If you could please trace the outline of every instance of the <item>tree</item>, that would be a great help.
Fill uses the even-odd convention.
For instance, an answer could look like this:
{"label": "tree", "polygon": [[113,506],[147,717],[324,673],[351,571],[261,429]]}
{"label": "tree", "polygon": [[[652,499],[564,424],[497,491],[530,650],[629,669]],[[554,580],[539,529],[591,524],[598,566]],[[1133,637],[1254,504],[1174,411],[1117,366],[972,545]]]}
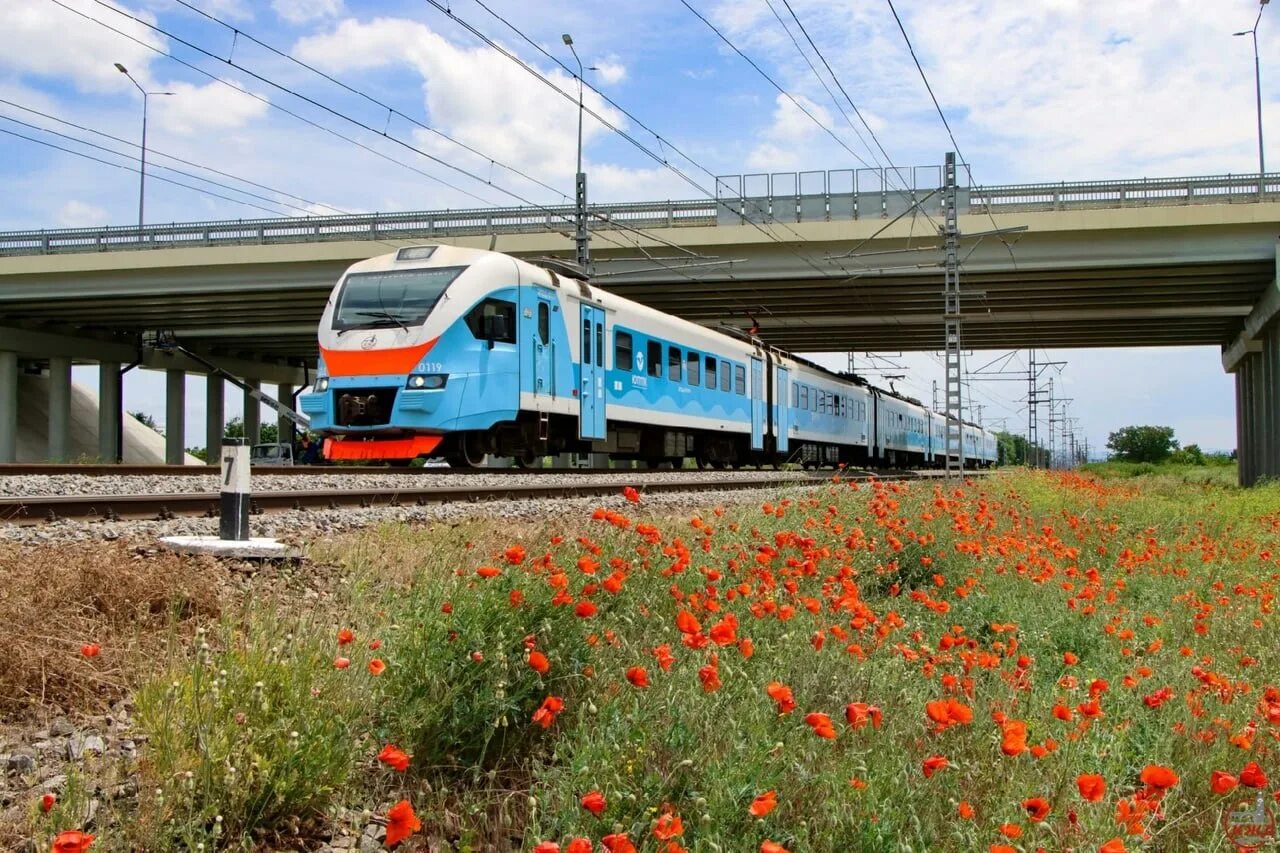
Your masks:
{"label": "tree", "polygon": [[1113,459],[1135,462],[1159,462],[1168,458],[1178,447],[1178,443],[1174,438],[1174,431],[1172,427],[1160,426],[1129,426],[1110,433],[1107,444]]}
{"label": "tree", "polygon": [[158,433],[162,433],[157,424],[153,416],[145,412],[139,411],[132,411],[128,414],[140,423]]}
{"label": "tree", "polygon": [[[268,444],[277,443],[279,439],[278,425],[273,422],[261,423],[259,443]],[[228,421],[224,430],[224,436],[234,438],[245,438],[245,426],[242,418],[238,416]]]}

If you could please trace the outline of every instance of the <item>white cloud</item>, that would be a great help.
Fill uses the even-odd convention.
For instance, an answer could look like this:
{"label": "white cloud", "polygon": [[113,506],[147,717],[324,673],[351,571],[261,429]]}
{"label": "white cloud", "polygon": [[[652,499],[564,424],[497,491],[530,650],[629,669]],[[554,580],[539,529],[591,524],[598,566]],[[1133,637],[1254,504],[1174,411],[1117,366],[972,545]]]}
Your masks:
{"label": "white cloud", "polygon": [[[576,81],[558,69],[541,71],[562,92],[571,94],[566,98],[487,46],[471,48],[457,46],[422,23],[405,19],[379,18],[366,23],[350,19],[341,22],[331,33],[302,39],[293,51],[300,58],[333,73],[397,66],[411,67],[422,77],[427,123],[504,163],[568,190],[576,165]],[[489,162],[461,153],[460,149],[425,131],[415,131],[415,142],[452,162],[465,163],[488,172]],[[584,103],[616,126],[623,126],[623,117],[588,90]],[[584,127],[584,145],[606,134],[607,130],[588,115]]]}
{"label": "white cloud", "polygon": [[603,59],[599,59],[592,63],[596,70],[596,79],[607,85],[613,85],[625,79],[627,75],[627,69],[615,55]]}
{"label": "white cloud", "polygon": [[168,85],[173,96],[153,98],[151,108],[155,112],[158,126],[180,134],[192,134],[200,131],[217,130],[223,131],[242,127],[265,114],[268,108],[268,104],[215,81],[203,86],[177,82]]}
{"label": "white cloud", "polygon": [[59,210],[56,215],[57,224],[61,227],[88,227],[105,225],[109,223],[108,213],[103,208],[77,200],[73,199],[67,201]]}
{"label": "white cloud", "polygon": [[759,140],[748,156],[747,164],[750,168],[774,171],[799,169],[814,162],[808,146],[815,136],[824,133],[814,120],[827,127],[832,127],[830,112],[802,95],[795,97],[795,102],[780,93],[775,100],[775,108],[771,125],[761,133]]}
{"label": "white cloud", "polygon": [[286,22],[295,26],[326,18],[338,17],[345,12],[343,0],[272,0],[272,7],[278,16]]}

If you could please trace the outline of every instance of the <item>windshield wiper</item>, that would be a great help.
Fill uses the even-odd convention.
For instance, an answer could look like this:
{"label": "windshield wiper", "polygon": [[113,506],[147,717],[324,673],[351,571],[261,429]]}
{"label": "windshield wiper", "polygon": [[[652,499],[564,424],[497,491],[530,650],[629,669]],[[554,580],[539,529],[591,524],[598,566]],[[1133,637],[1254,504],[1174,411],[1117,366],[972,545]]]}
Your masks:
{"label": "windshield wiper", "polygon": [[409,331],[408,327],[399,317],[384,310],[377,311],[364,311],[356,312],[357,316],[371,317],[388,320],[400,327],[406,332]]}

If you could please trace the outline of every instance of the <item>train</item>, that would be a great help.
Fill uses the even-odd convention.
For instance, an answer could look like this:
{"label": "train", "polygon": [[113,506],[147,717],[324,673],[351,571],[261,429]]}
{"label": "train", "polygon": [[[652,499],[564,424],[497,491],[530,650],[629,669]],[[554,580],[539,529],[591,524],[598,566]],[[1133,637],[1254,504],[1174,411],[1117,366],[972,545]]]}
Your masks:
{"label": "train", "polygon": [[[408,246],[352,265],[332,289],[318,328],[319,361],[311,392],[300,394],[300,407],[323,440],[323,457],[336,463],[369,459],[402,466],[419,457],[443,457],[454,467],[480,467],[496,455],[530,468],[555,453],[606,454],[610,459],[640,461],[652,467],[679,466],[692,459],[699,467],[730,468],[798,463],[806,467],[942,467],[946,460],[946,418],[911,398],[872,385],[859,376],[835,372],[769,344],[749,331],[707,328],[618,296],[592,282],[574,265],[552,260],[527,261],[498,252],[441,245]],[[989,467],[997,457],[996,435],[968,422],[962,430],[964,462],[971,467]]]}

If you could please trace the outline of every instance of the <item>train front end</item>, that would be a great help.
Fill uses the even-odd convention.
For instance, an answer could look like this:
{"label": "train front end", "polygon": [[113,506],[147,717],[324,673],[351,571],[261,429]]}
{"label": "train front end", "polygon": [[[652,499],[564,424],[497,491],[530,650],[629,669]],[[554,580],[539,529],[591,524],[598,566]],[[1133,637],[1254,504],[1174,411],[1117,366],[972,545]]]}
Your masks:
{"label": "train front end", "polygon": [[514,306],[519,273],[510,257],[488,252],[440,245],[410,247],[352,265],[334,287],[318,328],[319,364],[312,392],[301,395],[300,407],[324,439],[324,458],[335,462],[373,460],[401,463],[446,451],[451,433],[491,428],[492,424],[515,417],[519,402]]}

